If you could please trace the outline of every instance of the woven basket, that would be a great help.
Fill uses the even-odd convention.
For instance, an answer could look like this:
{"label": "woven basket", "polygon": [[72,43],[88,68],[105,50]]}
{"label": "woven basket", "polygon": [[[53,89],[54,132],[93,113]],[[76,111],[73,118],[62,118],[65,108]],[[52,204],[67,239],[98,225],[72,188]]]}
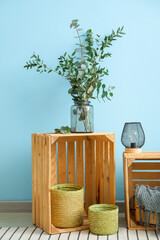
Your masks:
{"label": "woven basket", "polygon": [[118,212],[119,210],[117,206],[110,204],[94,204],[96,205],[91,205],[89,208],[89,215],[90,231],[91,233],[99,235],[107,235],[116,233],[118,230]]}
{"label": "woven basket", "polygon": [[80,186],[75,184],[60,184],[53,186],[51,189],[51,218],[52,224],[56,227],[63,228],[76,227],[82,225],[83,221],[83,217],[84,205],[83,201],[84,195],[84,191],[83,187]]}

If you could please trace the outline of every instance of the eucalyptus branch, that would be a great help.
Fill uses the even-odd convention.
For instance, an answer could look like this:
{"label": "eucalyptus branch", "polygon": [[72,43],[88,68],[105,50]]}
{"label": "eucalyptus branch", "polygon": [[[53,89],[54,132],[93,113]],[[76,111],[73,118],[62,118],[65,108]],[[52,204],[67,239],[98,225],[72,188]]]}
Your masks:
{"label": "eucalyptus branch", "polygon": [[37,67],[36,71],[40,73],[44,72],[51,73],[49,72],[54,72],[66,78],[66,76],[60,72],[59,72],[48,67],[47,66],[47,65],[43,63],[43,62],[39,57],[39,55],[36,56],[34,52],[33,55],[30,57],[34,59],[33,60],[29,60],[29,62],[26,62],[26,66],[25,64],[24,68],[31,69],[34,67]]}
{"label": "eucalyptus branch", "polygon": [[[93,33],[91,29],[87,30],[85,34],[80,34],[81,29],[77,19],[72,20],[70,27],[75,29],[77,33],[76,39],[78,37],[80,48],[76,48],[70,56],[67,52],[58,58],[59,63],[55,69],[50,68],[40,59],[39,55],[35,55],[35,53],[31,56],[31,60],[28,61],[24,67],[24,68],[29,69],[36,68],[36,71],[40,73],[45,72],[49,73],[53,72],[67,79],[71,86],[68,92],[72,97],[73,100],[82,102],[87,101],[90,99],[95,99],[94,92],[95,94],[95,89],[97,93],[96,97],[98,98],[100,94],[103,101],[106,97],[109,101],[113,95],[114,86],[107,86],[104,82],[104,77],[108,75],[108,69],[100,66],[100,62],[112,54],[108,52],[106,53],[104,50],[112,46],[112,41],[116,40],[118,37],[122,37],[123,33],[123,27],[121,28],[119,27],[115,33],[112,29],[112,33],[110,35],[106,35],[101,41],[100,38],[101,36],[97,34],[95,39],[93,36]],[[78,52],[81,53],[81,57],[76,57]]]}
{"label": "eucalyptus branch", "polygon": [[[115,33],[112,29],[112,34],[107,37],[107,36],[104,37],[104,41],[102,41],[100,50],[99,51],[96,57],[95,58],[95,59],[90,70],[88,75],[90,75],[91,72],[93,68],[95,63],[96,63],[97,58],[101,55],[105,48],[111,46],[109,45],[113,45],[110,43],[114,40],[116,40],[115,37],[121,37],[120,33],[121,34],[125,34],[121,31],[123,30],[123,26],[120,30],[120,28],[117,29],[117,34],[115,34]],[[109,56],[111,55],[108,53],[109,54],[105,54],[104,57],[101,56],[102,59],[108,55]]]}

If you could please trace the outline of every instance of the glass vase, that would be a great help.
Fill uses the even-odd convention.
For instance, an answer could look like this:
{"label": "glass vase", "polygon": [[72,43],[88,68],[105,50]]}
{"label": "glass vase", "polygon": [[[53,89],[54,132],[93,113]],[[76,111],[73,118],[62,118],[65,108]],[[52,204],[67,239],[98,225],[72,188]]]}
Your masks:
{"label": "glass vase", "polygon": [[94,132],[94,109],[92,105],[91,106],[89,101],[85,102],[80,102],[80,101],[78,102],[74,102],[74,105],[71,106],[71,132],[80,133],[89,133]]}

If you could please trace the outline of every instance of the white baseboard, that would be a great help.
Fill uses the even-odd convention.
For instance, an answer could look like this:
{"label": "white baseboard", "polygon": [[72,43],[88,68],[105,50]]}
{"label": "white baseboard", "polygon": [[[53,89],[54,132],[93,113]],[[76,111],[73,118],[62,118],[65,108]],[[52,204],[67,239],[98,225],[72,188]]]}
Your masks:
{"label": "white baseboard", "polygon": [[[0,212],[32,212],[32,201],[0,201]],[[119,212],[124,212],[125,210],[125,208],[124,201],[116,201],[116,204],[119,208]]]}

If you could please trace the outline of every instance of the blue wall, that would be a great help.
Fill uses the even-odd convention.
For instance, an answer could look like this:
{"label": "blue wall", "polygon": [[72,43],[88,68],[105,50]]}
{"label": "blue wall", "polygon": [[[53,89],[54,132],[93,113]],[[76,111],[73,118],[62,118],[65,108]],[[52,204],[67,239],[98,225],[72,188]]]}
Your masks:
{"label": "blue wall", "polygon": [[34,51],[39,54],[49,66],[56,66],[57,58],[66,51],[71,52],[75,48],[74,30],[69,28],[71,19],[78,18],[84,29],[92,28],[95,33],[108,34],[114,29],[124,25],[126,34],[123,38],[116,41],[111,49],[112,57],[105,62],[110,74],[107,79],[108,83],[116,86],[113,101],[104,103],[92,102],[95,109],[95,131],[104,132],[114,132],[116,136],[116,198],[121,201],[124,197],[123,190],[123,174],[122,157],[123,147],[120,142],[120,136],[125,121],[141,121],[146,135],[146,142],[142,150],[153,151],[160,151],[160,113],[159,109],[160,97],[160,33],[159,29],[160,23],[160,0],[120,0],[79,1],[71,0],[67,1],[37,0],[29,0],[25,1],[19,0],[0,0],[0,110],[0,200],[31,200],[31,132],[53,132],[54,128],[64,125],[69,125],[71,98],[68,94],[69,83],[61,77],[54,74],[39,74],[34,71],[27,71],[22,67]]}

